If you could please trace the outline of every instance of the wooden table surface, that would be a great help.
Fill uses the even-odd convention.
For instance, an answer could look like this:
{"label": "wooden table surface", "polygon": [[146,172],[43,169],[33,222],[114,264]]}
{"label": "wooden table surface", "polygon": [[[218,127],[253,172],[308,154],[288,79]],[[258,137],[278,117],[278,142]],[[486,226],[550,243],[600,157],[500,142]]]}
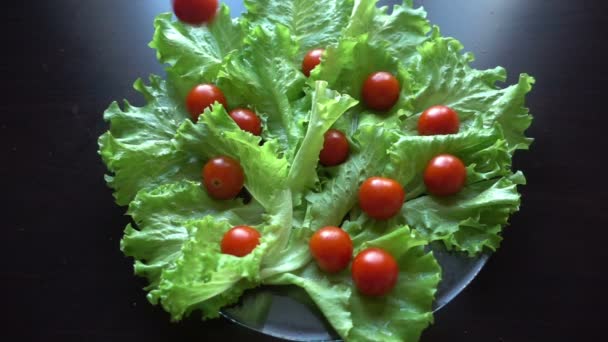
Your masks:
{"label": "wooden table surface", "polygon": [[[57,0],[9,2],[2,15],[0,131],[0,174],[2,194],[2,224],[0,256],[0,291],[2,295],[0,341],[275,341],[220,319],[202,323],[195,319],[172,325],[163,311],[146,303],[142,280],[132,276],[131,261],[122,255],[117,246],[127,219],[122,208],[116,207],[102,177],[105,170],[96,153],[96,138],[107,128],[101,113],[112,100],[125,98],[142,103],[130,86],[136,78],[163,72],[147,42],[151,39],[153,16],[170,9],[169,0],[152,1],[148,0]],[[523,205],[504,235],[504,243],[472,285],[436,315],[436,323],[425,332],[422,341],[600,341],[606,318],[607,291],[608,185],[607,161],[608,117],[606,102],[608,95],[608,6],[604,1],[538,0],[418,0],[429,11],[432,22],[441,26],[443,34],[457,37],[477,56],[476,67],[506,66],[512,83],[520,72],[527,72],[537,77],[537,85],[527,100],[535,119],[528,133],[537,139],[530,151],[517,153],[515,167],[524,171],[530,184],[522,188]]]}

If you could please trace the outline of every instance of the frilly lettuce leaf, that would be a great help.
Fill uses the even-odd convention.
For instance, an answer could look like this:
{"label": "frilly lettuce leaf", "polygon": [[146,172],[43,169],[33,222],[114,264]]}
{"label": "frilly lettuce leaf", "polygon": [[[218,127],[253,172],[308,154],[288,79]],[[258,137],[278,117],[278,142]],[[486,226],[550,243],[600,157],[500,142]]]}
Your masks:
{"label": "frilly lettuce leaf", "polygon": [[[357,292],[351,299],[354,327],[348,337],[349,340],[358,341],[417,341],[425,328],[433,322],[432,305],[437,287],[441,277],[441,269],[431,252],[427,252],[423,249],[428,240],[424,239],[405,226],[397,229],[374,240],[364,242],[360,248],[375,247],[381,248],[392,254],[397,260],[399,267],[399,278],[396,286],[388,295],[378,298],[363,296]],[[356,233],[350,232],[355,237],[353,242],[357,243]]]}
{"label": "frilly lettuce leaf", "polygon": [[339,335],[343,337],[347,336],[353,327],[353,320],[350,305],[353,289],[346,276],[338,277],[329,276],[317,268],[316,264],[310,263],[308,266],[301,270],[290,273],[283,273],[265,282],[270,285],[296,285],[302,287],[307,293],[313,301],[325,315],[328,320]]}
{"label": "frilly lettuce leaf", "polygon": [[280,143],[281,150],[289,159],[293,154],[293,150],[302,136],[304,128],[294,122],[294,107],[293,102],[301,97],[305,79],[298,66],[294,62],[299,47],[285,26],[277,26],[272,30],[258,26],[251,28],[245,39],[242,47],[228,56],[218,75],[218,85],[226,94],[228,103],[231,108],[242,107],[248,107],[255,110],[265,122],[263,137],[268,140],[277,139]]}
{"label": "frilly lettuce leaf", "polygon": [[[451,38],[437,37],[424,43],[418,48],[419,54],[410,72],[414,83],[413,88],[417,89],[411,96],[411,102],[414,113],[419,114],[427,108],[434,105],[441,104],[449,106],[457,111],[461,120],[461,129],[466,129],[475,123],[478,117],[483,120],[483,126],[487,128],[499,123],[502,129],[511,152],[517,149],[527,149],[533,140],[524,136],[525,130],[530,126],[532,119],[527,108],[524,107],[525,97],[534,83],[534,78],[525,74],[521,75],[518,84],[502,89],[495,84],[506,80],[506,70],[500,67],[488,70],[478,70],[471,68],[470,64],[474,58],[471,53],[461,54],[462,44]],[[418,115],[410,119],[409,126],[414,128]]]}
{"label": "frilly lettuce leaf", "polygon": [[104,113],[104,119],[110,123],[110,130],[102,135],[99,139],[99,153],[111,174],[105,177],[108,183],[114,190],[114,196],[118,205],[127,205],[140,190],[184,179],[197,180],[200,169],[195,165],[189,162],[188,156],[176,150],[173,138],[178,127],[187,116],[182,103],[169,95],[171,87],[157,76],[151,76],[149,86],[144,85],[143,81],[139,80],[135,82],[134,88],[143,95],[147,103],[144,107],[137,107],[130,105],[126,100],[122,110],[115,101]]}
{"label": "frilly lettuce leaf", "polygon": [[502,239],[500,235],[503,226],[507,224],[509,216],[519,209],[520,201],[520,195],[517,190],[517,185],[525,185],[525,179],[521,173],[517,173],[510,176],[488,180],[466,186],[461,192],[448,198],[439,198],[431,196],[425,196],[406,202],[397,220],[403,220],[419,232],[430,241],[437,240],[443,241],[448,248],[466,252],[472,256],[479,254],[485,248],[496,251]]}
{"label": "frilly lettuce leaf", "polygon": [[353,237],[356,253],[368,247],[376,247],[384,249],[393,255],[398,262],[400,270],[398,283],[390,293],[382,297],[369,297],[360,294],[354,287],[348,270],[335,274],[328,274],[319,270],[314,263],[296,272],[283,274],[269,280],[273,284],[293,284],[303,287],[325,315],[341,337],[350,341],[417,341],[424,328],[433,321],[431,308],[436,290],[441,277],[441,270],[432,254],[423,249],[428,241],[406,227],[395,227],[392,231],[369,235],[371,227],[362,227],[354,223],[346,223],[345,227]]}
{"label": "frilly lettuce leaf", "polygon": [[[411,91],[408,73],[401,63],[385,49],[372,44],[369,35],[362,35],[354,38],[343,38],[338,45],[328,47],[321,64],[311,72],[311,79],[316,80],[323,80],[328,82],[330,88],[359,100],[361,99],[362,87],[367,77],[372,73],[382,71],[389,72],[396,76],[401,86],[401,93],[400,98],[393,108],[389,111],[389,115],[407,107],[407,96]],[[358,108],[361,112],[364,107],[362,103]]]}
{"label": "frilly lettuce leaf", "polygon": [[242,46],[245,33],[241,22],[231,19],[229,7],[223,5],[212,23],[203,27],[193,27],[172,19],[172,13],[165,13],[157,16],[154,23],[155,31],[153,39],[149,45],[156,50],[158,60],[166,65],[167,75],[175,85],[177,97],[185,98],[188,93],[196,84],[214,82],[225,58],[231,52],[238,49]]}
{"label": "frilly lettuce leaf", "polygon": [[[236,222],[229,216],[225,218],[220,215],[206,216],[202,220],[190,221],[186,224],[186,229],[189,233],[188,239],[183,244],[171,267],[164,267],[157,287],[149,293],[148,298],[154,304],[159,303],[169,312],[174,320],[178,320],[196,310],[200,311],[204,319],[218,317],[220,309],[237,301],[245,290],[259,285],[262,280],[263,270],[285,262],[277,257],[286,247],[292,233],[291,226],[291,195],[289,191],[283,193],[281,205],[265,215],[262,224],[254,225],[249,217],[236,217],[243,223],[254,226],[261,234],[260,244],[249,254],[243,257],[238,257],[221,253],[220,244],[223,236]],[[231,208],[224,215],[238,215],[240,208]],[[252,212],[253,206],[247,211]]]}
{"label": "frilly lettuce leaf", "polygon": [[315,230],[329,225],[338,226],[356,203],[359,184],[368,177],[382,174],[385,166],[389,159],[388,150],[394,141],[394,138],[382,124],[364,124],[359,126],[355,135],[348,160],[341,165],[330,170],[332,176],[323,182],[320,191],[311,192],[305,197],[308,203],[304,225],[309,228]]}
{"label": "frilly lettuce leaf", "polygon": [[319,159],[319,154],[323,147],[324,139],[324,135],[333,124],[350,108],[356,105],[358,102],[347,95],[342,95],[327,88],[327,82],[323,81],[317,81],[311,95],[312,108],[308,117],[308,127],[301,144],[295,156],[288,176],[288,180],[292,191],[297,193],[312,188],[318,180],[316,169]]}
{"label": "frilly lettuce leaf", "polygon": [[227,221],[219,220],[214,217],[208,216],[199,221],[190,222],[188,229],[193,232],[191,238],[184,244],[181,253],[172,267],[164,269],[157,289],[152,290],[148,297],[154,303],[160,302],[165,309],[169,312],[174,320],[178,320],[194,310],[200,310],[205,318],[213,318],[219,316],[219,309],[224,306],[235,302],[245,289],[255,286],[262,258],[265,252],[274,236],[265,234],[259,246],[251,253],[243,257],[238,257],[221,253],[220,244],[224,233],[232,227]]}
{"label": "frilly lettuce leaf", "polygon": [[[391,132],[398,137],[388,150],[389,159],[380,175],[388,176],[399,181],[406,190],[406,202],[398,215],[387,221],[374,223],[374,227],[383,230],[405,224],[417,230],[420,235],[429,241],[443,241],[448,248],[467,252],[472,256],[478,254],[486,247],[492,250],[498,248],[501,238],[502,227],[507,224],[508,217],[519,209],[520,198],[516,186],[526,183],[521,173],[511,174],[511,159],[507,143],[500,128],[496,126],[490,129],[484,129],[478,121],[477,128],[456,134],[435,136],[417,136],[401,135],[396,131]],[[467,167],[467,184],[461,192],[455,195],[443,198],[427,195],[422,175],[429,161],[435,156],[444,153],[452,154],[461,158]],[[350,213],[350,218],[362,226],[376,222],[356,207]]]}
{"label": "frilly lettuce leaf", "polygon": [[281,1],[271,0],[245,0],[245,5],[248,11],[245,16],[254,25],[260,25],[266,28],[272,28],[278,25],[286,26],[299,44],[299,51],[296,55],[299,61],[305,53],[314,48],[322,48],[337,43],[340,37],[340,33],[347,24],[353,7],[353,0],[312,1],[306,0],[285,0]]}
{"label": "frilly lettuce leaf", "polygon": [[199,182],[187,181],[181,181],[160,186],[150,190],[142,190],[130,204],[128,214],[132,216],[136,226],[128,225],[121,243],[121,248],[126,255],[135,258],[135,273],[148,279],[150,283],[149,288],[155,287],[163,269],[173,265],[174,261],[182,254],[182,244],[190,238],[191,233],[188,222],[212,215],[218,219],[236,225],[246,223],[253,226],[261,224],[263,220],[264,210],[256,201],[246,205],[241,200],[219,201],[210,198]]}
{"label": "frilly lettuce leaf", "polygon": [[199,122],[195,124],[190,121],[185,121],[179,129],[176,138],[179,150],[189,155],[196,160],[200,170],[206,161],[212,158],[223,155],[231,157],[240,162],[245,174],[245,186],[254,198],[266,208],[272,208],[279,192],[286,188],[286,181],[289,165],[286,159],[278,157],[278,148],[275,142],[268,142],[260,146],[261,138],[240,129],[228,115],[222,105],[216,105],[211,109],[207,109],[199,118]]}
{"label": "frilly lettuce leaf", "polygon": [[387,166],[386,175],[399,181],[407,190],[408,198],[415,198],[426,192],[423,180],[423,173],[430,160],[440,154],[451,154],[460,158],[467,167],[467,183],[469,184],[484,180],[501,177],[511,173],[511,160],[507,143],[501,130],[498,126],[486,129],[478,122],[476,127],[457,134],[430,136],[399,135],[388,151],[391,161]]}
{"label": "frilly lettuce leaf", "polygon": [[407,0],[401,5],[394,5],[390,15],[387,7],[378,8],[377,5],[378,0],[357,0],[354,7],[352,17],[343,34],[347,37],[357,37],[363,35],[367,35],[371,43],[381,48],[391,51],[394,55],[399,56],[401,62],[407,65],[416,54],[418,46],[428,39],[428,34],[431,30],[431,26],[426,18],[426,13],[423,8],[414,9],[411,0]]}

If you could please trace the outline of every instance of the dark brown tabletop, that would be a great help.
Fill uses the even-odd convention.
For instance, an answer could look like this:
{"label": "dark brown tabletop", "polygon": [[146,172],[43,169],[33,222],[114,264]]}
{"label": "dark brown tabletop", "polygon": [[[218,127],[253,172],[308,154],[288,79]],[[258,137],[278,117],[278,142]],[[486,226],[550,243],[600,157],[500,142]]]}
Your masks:
{"label": "dark brown tabletop", "polygon": [[[121,254],[118,245],[125,223],[124,209],[115,205],[103,178],[105,169],[97,155],[96,138],[107,128],[101,114],[112,100],[124,98],[141,103],[131,86],[136,78],[163,72],[147,42],[152,38],[154,15],[170,9],[170,0],[55,0],[6,2],[2,15],[0,113],[0,176],[2,195],[0,292],[2,296],[0,341],[276,341],[221,319],[205,322],[194,318],[178,324],[170,324],[168,315],[145,300],[144,281],[132,275],[132,261]],[[575,1],[569,0],[426,0],[415,2],[426,7],[432,22],[441,26],[443,34],[457,37],[476,57],[475,67],[506,66],[512,83],[520,72],[531,73],[538,81],[527,102],[535,118],[528,134],[536,139],[530,151],[517,153],[515,167],[524,171],[530,184],[522,188],[523,204],[504,234],[504,242],[472,285],[436,315],[436,323],[425,332],[421,341],[601,341],[607,311],[608,211],[608,178],[607,167],[608,117],[606,102],[608,95],[608,5],[602,0]],[[243,10],[240,1],[227,1],[236,11]]]}

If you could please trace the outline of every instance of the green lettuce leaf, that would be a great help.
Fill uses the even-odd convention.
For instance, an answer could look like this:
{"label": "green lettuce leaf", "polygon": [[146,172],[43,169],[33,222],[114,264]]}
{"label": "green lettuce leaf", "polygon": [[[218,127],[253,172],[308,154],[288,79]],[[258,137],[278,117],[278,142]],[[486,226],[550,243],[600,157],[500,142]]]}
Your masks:
{"label": "green lettuce leaf", "polygon": [[278,157],[278,146],[274,141],[268,142],[260,146],[261,138],[240,129],[228,115],[222,105],[216,105],[211,109],[207,109],[199,118],[199,122],[195,124],[188,120],[183,123],[177,134],[176,139],[179,150],[190,156],[201,169],[208,159],[223,155],[231,157],[240,162],[245,174],[245,186],[254,198],[268,210],[275,206],[280,193],[288,187],[286,183],[289,164],[286,159]]}
{"label": "green lettuce leaf", "polygon": [[154,288],[158,283],[162,270],[173,265],[175,259],[181,255],[183,245],[189,238],[192,232],[188,228],[188,222],[212,215],[217,219],[225,221],[233,225],[239,225],[246,224],[252,226],[260,225],[263,221],[264,209],[255,201],[245,205],[241,200],[219,201],[210,198],[199,182],[184,181],[159,186],[150,190],[142,190],[130,204],[128,214],[132,216],[136,226],[129,224],[125,230],[125,234],[121,242],[121,248],[125,255],[133,257],[135,261],[135,273],[148,279],[150,283],[148,289]]}
{"label": "green lettuce leaf", "polygon": [[282,150],[290,159],[294,149],[303,135],[303,127],[294,122],[294,107],[293,102],[301,97],[305,81],[299,67],[293,62],[298,50],[298,45],[292,38],[289,30],[283,26],[277,26],[272,31],[256,26],[251,29],[245,39],[242,48],[230,54],[227,58],[218,75],[218,84],[225,94],[231,108],[240,107],[248,107],[254,109],[262,118],[265,122],[263,137],[267,140],[278,139]]}
{"label": "green lettuce leaf", "polygon": [[359,126],[355,135],[349,158],[345,163],[333,168],[329,178],[325,179],[319,192],[311,192],[305,197],[308,204],[304,226],[314,230],[330,225],[338,226],[357,201],[358,188],[362,181],[371,176],[382,175],[385,167],[389,160],[388,150],[394,141],[394,135],[388,134],[388,130],[382,123],[377,124],[363,124]]}
{"label": "green lettuce leaf", "polygon": [[301,60],[305,53],[314,48],[322,48],[337,43],[343,28],[347,25],[353,6],[353,0],[310,1],[306,0],[245,0],[245,5],[248,11],[245,16],[255,25],[261,25],[267,28],[272,28],[278,25],[284,25],[289,30],[299,44],[300,48],[296,59]]}
{"label": "green lettuce leaf", "polygon": [[397,133],[399,137],[389,151],[391,161],[387,166],[386,175],[399,181],[405,188],[409,198],[415,198],[426,192],[423,180],[423,173],[431,159],[440,154],[451,154],[460,158],[467,167],[467,183],[469,184],[484,180],[505,176],[511,173],[511,157],[509,153],[508,145],[500,128],[496,126],[486,129],[478,119],[476,127],[457,134],[430,136],[408,136]]}
{"label": "green lettuce leaf", "polygon": [[407,227],[396,228],[388,233],[377,234],[373,237],[369,234],[370,228],[348,223],[345,226],[353,238],[356,253],[371,246],[381,248],[392,254],[398,262],[400,270],[398,283],[390,293],[382,297],[370,297],[362,295],[355,289],[348,271],[344,271],[337,274],[328,274],[319,270],[315,263],[299,271],[278,276],[269,280],[270,284],[292,284],[300,286],[305,289],[311,298],[319,307],[336,330],[346,341],[417,341],[422,331],[433,319],[431,307],[440,277],[440,268],[432,254],[423,251],[427,241]]}
{"label": "green lettuce leaf", "polygon": [[[291,226],[292,210],[290,191],[284,191],[280,197],[281,201],[277,202],[278,208],[274,208],[264,218],[264,222],[258,225],[253,225],[261,234],[260,244],[249,254],[243,257],[238,257],[221,253],[220,244],[223,236],[234,224],[234,219],[220,215],[206,216],[201,220],[191,221],[186,224],[186,229],[189,233],[188,239],[182,246],[177,257],[171,267],[164,267],[157,287],[149,293],[148,298],[153,304],[160,303],[175,321],[196,310],[200,310],[204,319],[219,316],[220,309],[236,302],[243,292],[260,284],[262,280],[262,269],[286,262],[276,257],[286,248],[292,232]],[[246,220],[238,216],[239,224],[252,225],[253,220]],[[233,214],[238,210],[232,209]]]}
{"label": "green lettuce leaf", "polygon": [[[379,113],[386,117],[398,112],[409,109],[408,95],[411,93],[409,75],[403,65],[388,51],[371,43],[368,35],[363,35],[355,38],[343,38],[337,46],[332,46],[327,49],[322,63],[311,72],[311,79],[316,80],[323,80],[328,82],[330,88],[354,98],[360,100],[363,85],[368,76],[374,72],[383,71],[388,72],[396,76],[401,86],[401,94],[399,100],[388,113]],[[359,112],[364,110],[362,103],[358,108]]]}
{"label": "green lettuce leaf", "polygon": [[520,203],[520,195],[517,191],[517,185],[525,185],[525,179],[520,172],[513,175],[480,182],[466,186],[461,192],[448,198],[439,198],[431,196],[423,196],[407,202],[402,209],[400,218],[419,232],[428,240],[442,240],[448,248],[466,252],[471,256],[477,255],[485,248],[496,251],[502,239],[500,235],[503,226],[507,224],[509,216],[518,210]]}
{"label": "green lettuce leaf", "polygon": [[[428,241],[406,227],[402,227],[371,241],[364,242],[358,250],[370,247],[378,247],[387,251],[397,259],[399,266],[399,277],[396,287],[387,295],[383,297],[370,297],[355,293],[351,299],[354,328],[348,336],[348,340],[359,341],[418,341],[422,332],[429,324],[433,322],[432,305],[438,284],[441,278],[441,269],[431,252],[425,252],[424,247]],[[357,241],[356,236],[353,242]]]}
{"label": "green lettuce leaf", "polygon": [[302,287],[322,312],[339,335],[343,337],[347,336],[353,327],[352,315],[349,304],[352,293],[351,284],[343,281],[345,277],[333,277],[318,270],[316,264],[309,264],[307,267],[300,271],[292,273],[284,273],[265,282],[269,285],[296,285]]}
{"label": "green lettuce leaf", "polygon": [[407,65],[417,53],[417,47],[426,40],[431,29],[430,25],[426,17],[426,13],[423,8],[414,9],[411,0],[407,0],[401,5],[395,5],[392,10],[391,14],[387,14],[388,7],[377,8],[377,0],[356,0],[353,12],[350,22],[344,32],[344,36],[349,37],[357,37],[363,35],[367,35],[371,43],[390,51],[399,58],[401,62]]}
{"label": "green lettuce leaf", "polygon": [[[388,151],[390,159],[386,164],[383,174],[399,181],[406,191],[406,202],[397,216],[389,220],[374,223],[378,230],[386,230],[396,226],[406,224],[415,229],[428,241],[442,240],[448,248],[467,252],[472,256],[483,251],[484,246],[494,250],[498,247],[501,239],[500,234],[510,215],[519,209],[519,196],[516,185],[526,183],[520,174],[512,175],[511,162],[508,145],[498,125],[488,129],[484,129],[479,119],[475,128],[458,134],[434,136],[408,136],[393,130],[392,134],[397,137]],[[426,191],[422,176],[428,162],[435,156],[444,153],[456,155],[467,165],[467,186],[458,194],[444,198],[426,195]],[[350,213],[351,219],[362,225],[370,224],[374,221],[357,208],[353,208]]]}
{"label": "green lettuce leaf", "polygon": [[280,248],[276,248],[270,256],[266,258],[268,260],[264,264],[260,272],[260,276],[263,281],[279,274],[283,274],[294,271],[303,267],[311,261],[311,257],[308,244],[308,241],[313,232],[309,229],[303,227],[292,220],[293,229],[282,230],[281,234],[282,244]]}
{"label": "green lettuce leaf", "polygon": [[[532,119],[527,108],[524,107],[525,96],[531,89],[535,79],[525,74],[520,75],[519,83],[503,89],[498,87],[495,83],[506,81],[506,72],[504,68],[498,67],[494,69],[481,71],[471,68],[470,64],[474,58],[472,54],[461,54],[462,47],[460,42],[451,38],[437,37],[423,44],[418,49],[420,54],[414,66],[410,71],[416,91],[411,96],[411,101],[413,112],[419,114],[430,106],[441,104],[449,106],[457,111],[461,120],[461,130],[465,130],[475,123],[477,118],[482,118],[485,128],[491,127],[498,123],[500,124],[511,152],[517,149],[527,149],[533,140],[524,136],[525,130],[530,126]],[[418,114],[409,120],[409,127],[415,127]]]}
{"label": "green lettuce leaf", "polygon": [[346,95],[342,95],[327,88],[327,82],[321,81],[317,81],[311,96],[312,107],[309,115],[307,131],[301,144],[296,154],[289,173],[289,184],[292,191],[298,193],[304,190],[312,188],[318,180],[316,169],[319,159],[319,154],[323,147],[324,139],[324,135],[338,119],[342,115],[350,108],[356,105],[357,101]]}
{"label": "green lettuce leaf", "polygon": [[99,139],[99,152],[111,175],[106,176],[107,183],[114,189],[114,196],[118,205],[127,205],[135,196],[139,190],[184,179],[198,180],[200,169],[195,165],[190,163],[187,155],[176,150],[173,138],[178,127],[188,116],[184,110],[182,101],[177,101],[169,96],[171,87],[157,76],[151,76],[150,85],[146,86],[141,80],[135,81],[134,88],[143,95],[147,103],[144,107],[133,107],[126,100],[122,110],[115,101],[104,113],[104,119],[110,123],[110,130],[102,135]]}
{"label": "green lettuce leaf", "polygon": [[236,20],[231,19],[229,8],[224,4],[211,24],[200,27],[194,27],[174,20],[172,12],[158,15],[154,22],[155,30],[153,39],[149,45],[156,50],[158,60],[162,63],[167,64],[167,76],[174,82],[177,96],[183,99],[194,86],[200,83],[214,83],[224,59],[231,51],[239,49],[242,45],[244,34],[243,25]]}
{"label": "green lettuce leaf", "polygon": [[218,317],[220,309],[227,305],[235,303],[246,289],[254,287],[259,276],[259,269],[263,255],[268,246],[272,236],[264,235],[260,244],[253,252],[243,257],[238,257],[221,253],[220,242],[225,232],[231,228],[229,222],[208,216],[201,220],[189,223],[189,228],[192,232],[192,236],[184,245],[179,256],[172,267],[164,269],[157,289],[152,290],[148,296],[151,302],[156,303],[160,302],[166,311],[170,313],[173,320],[178,320],[196,310],[201,310],[204,319]]}

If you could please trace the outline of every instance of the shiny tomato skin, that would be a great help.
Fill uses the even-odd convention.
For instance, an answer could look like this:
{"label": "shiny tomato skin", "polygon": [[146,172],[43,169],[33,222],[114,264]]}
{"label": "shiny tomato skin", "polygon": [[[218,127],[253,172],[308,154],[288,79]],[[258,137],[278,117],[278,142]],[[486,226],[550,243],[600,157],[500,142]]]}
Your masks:
{"label": "shiny tomato skin", "polygon": [[418,122],[418,131],[420,135],[441,135],[458,133],[460,124],[458,113],[456,111],[449,107],[441,105],[433,106],[425,110],[421,115]]}
{"label": "shiny tomato skin", "polygon": [[231,199],[237,196],[243,187],[244,183],[244,173],[239,162],[227,156],[221,156],[209,160],[204,166],[202,174],[204,185],[208,193],[212,198],[222,200]]}
{"label": "shiny tomato skin", "polygon": [[393,107],[398,101],[400,93],[400,85],[398,80],[390,73],[381,71],[372,74],[365,80],[362,91],[362,97],[366,106],[372,110],[383,111],[387,111]]}
{"label": "shiny tomato skin", "polygon": [[452,155],[447,154],[443,154],[435,157],[429,162],[424,172],[424,182],[429,193],[438,196],[448,196],[458,193],[465,185],[467,177],[465,164],[460,159]]}
{"label": "shiny tomato skin", "polygon": [[247,255],[250,253],[259,245],[261,236],[257,230],[248,226],[236,226],[225,233],[221,242],[221,249],[222,253],[242,257]]}
{"label": "shiny tomato skin", "polygon": [[311,72],[315,67],[321,63],[321,58],[325,50],[320,48],[314,49],[308,52],[305,56],[302,63],[302,71],[306,77],[309,77]]}
{"label": "shiny tomato skin", "polygon": [[324,136],[324,141],[323,148],[320,153],[320,163],[325,166],[334,166],[338,165],[342,163],[348,158],[349,152],[349,143],[345,135],[340,130],[331,129],[326,132]]}
{"label": "shiny tomato skin", "polygon": [[193,120],[197,121],[199,116],[204,112],[204,110],[212,105],[217,101],[226,108],[227,106],[227,101],[222,91],[216,86],[212,84],[199,84],[192,89],[187,96],[186,101],[186,106]]}
{"label": "shiny tomato skin", "polygon": [[212,21],[216,14],[218,9],[218,0],[173,0],[172,3],[174,12],[177,18],[181,21],[191,25],[200,25]]}
{"label": "shiny tomato skin", "polygon": [[327,226],[316,231],[311,238],[309,242],[309,247],[312,255],[319,267],[325,272],[334,273],[338,272],[346,268],[352,258],[353,248],[353,244],[349,234],[340,228],[331,226]]}
{"label": "shiny tomato skin", "polygon": [[369,216],[378,220],[385,220],[391,218],[399,212],[405,200],[405,192],[400,184],[393,179],[380,177],[370,177],[360,187],[358,195],[359,199],[359,204],[362,210]]}
{"label": "shiny tomato skin", "polygon": [[239,108],[232,110],[229,114],[231,117],[242,130],[246,131],[258,136],[261,134],[262,128],[262,124],[260,118],[251,110],[243,108]]}
{"label": "shiny tomato skin", "polygon": [[383,296],[390,292],[395,286],[397,282],[399,274],[399,268],[397,263],[393,256],[384,250],[377,248],[369,248],[360,252],[353,260],[351,272],[352,278],[358,290],[363,294],[369,296]]}

